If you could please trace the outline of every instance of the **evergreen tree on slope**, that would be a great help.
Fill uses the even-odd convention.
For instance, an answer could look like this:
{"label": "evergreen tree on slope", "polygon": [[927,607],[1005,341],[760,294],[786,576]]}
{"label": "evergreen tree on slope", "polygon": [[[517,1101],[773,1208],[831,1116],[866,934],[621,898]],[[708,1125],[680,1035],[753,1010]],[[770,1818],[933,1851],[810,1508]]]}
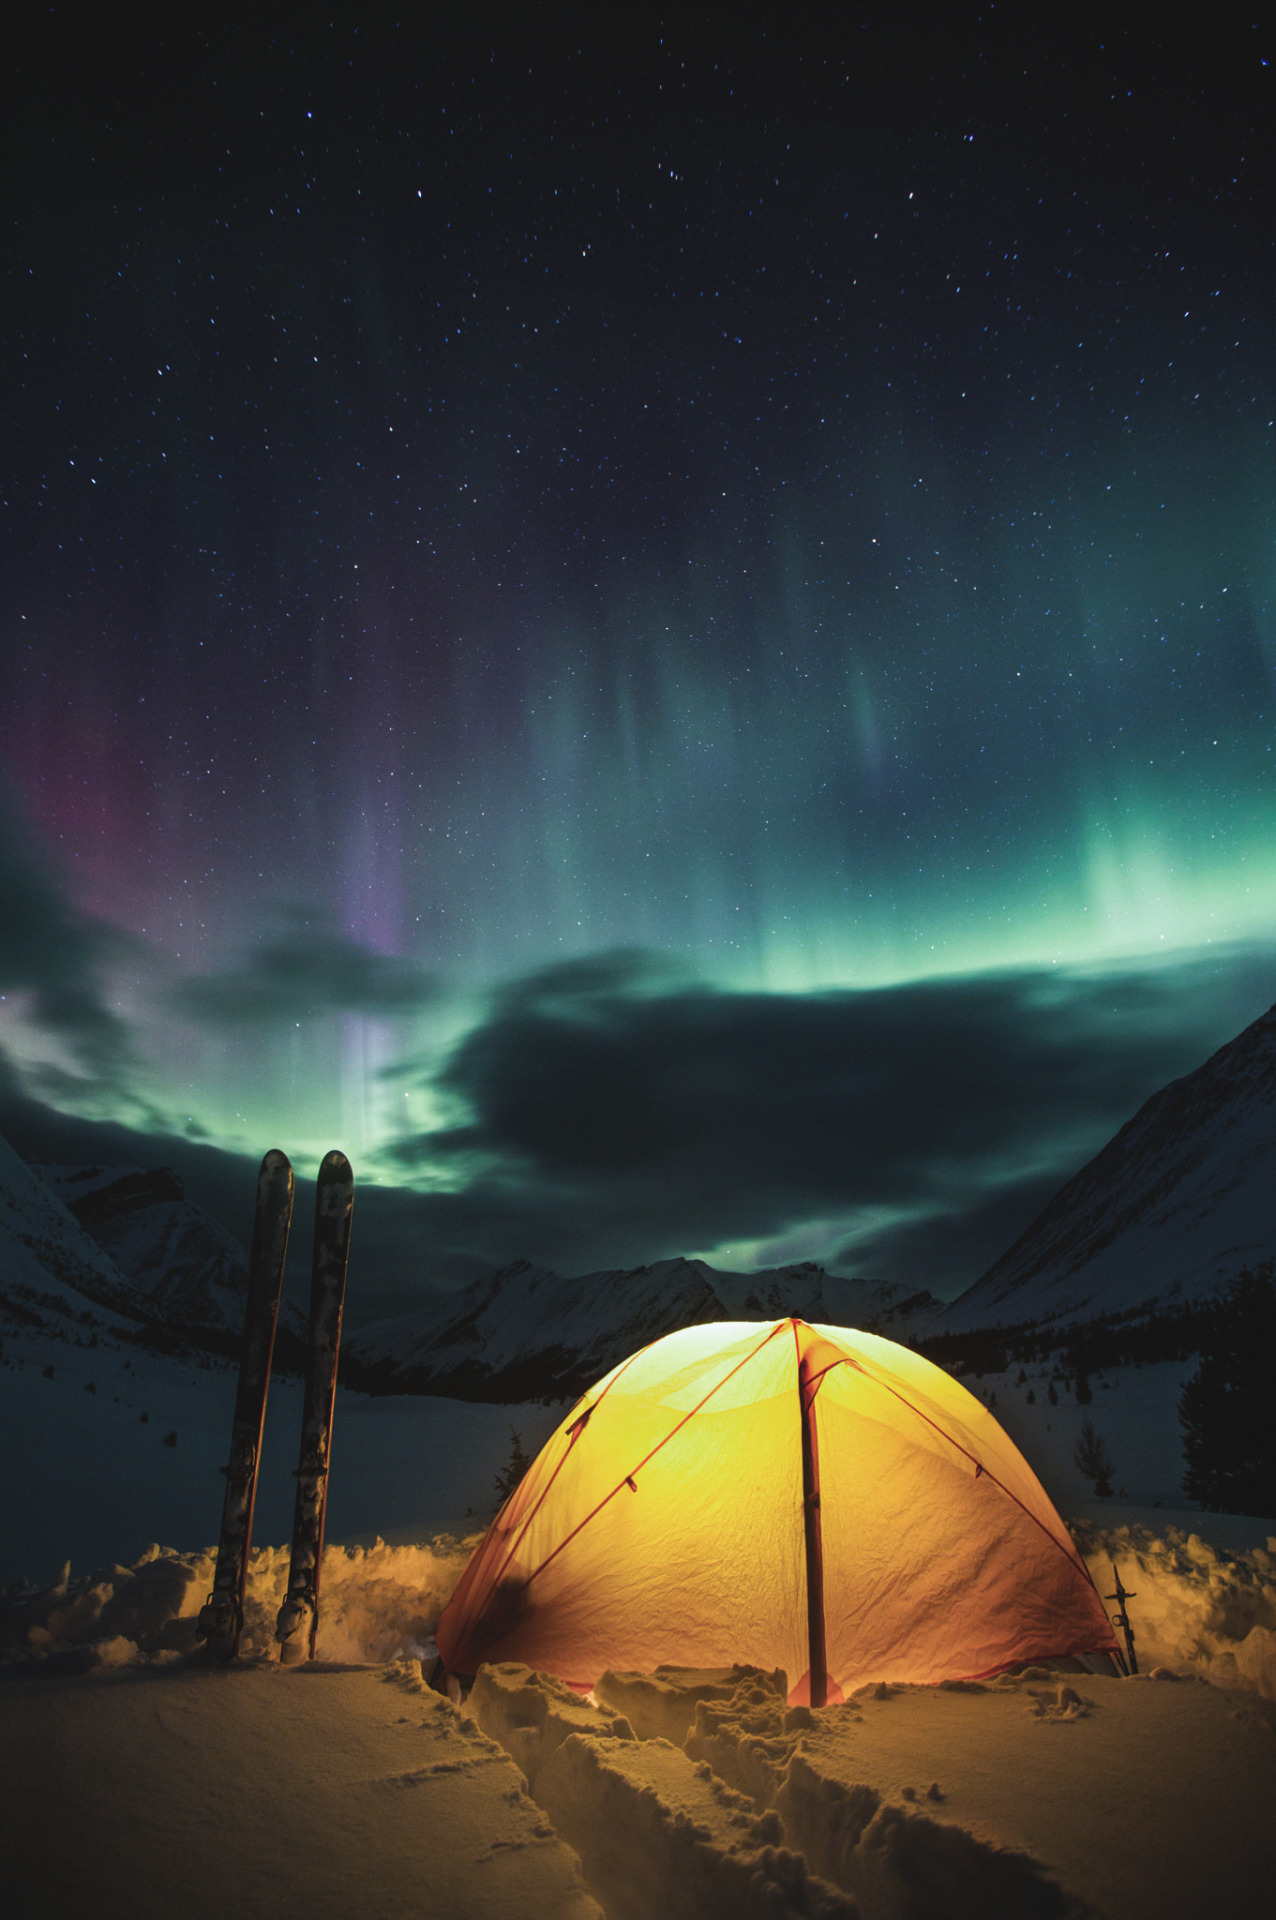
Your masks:
{"label": "evergreen tree on slope", "polygon": [[1221,1300],[1214,1326],[1203,1342],[1199,1366],[1180,1394],[1179,1409],[1187,1466],[1183,1490],[1209,1510],[1264,1516],[1276,1515],[1276,1386],[1276,1292],[1271,1261],[1252,1271],[1244,1269]]}

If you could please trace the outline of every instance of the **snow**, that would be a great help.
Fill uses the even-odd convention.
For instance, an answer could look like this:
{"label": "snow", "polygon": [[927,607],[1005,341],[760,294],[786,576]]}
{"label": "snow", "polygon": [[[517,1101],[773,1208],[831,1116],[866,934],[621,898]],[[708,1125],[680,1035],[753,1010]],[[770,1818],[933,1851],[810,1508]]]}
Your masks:
{"label": "snow", "polygon": [[[1178,1527],[1075,1525],[1076,1536],[1100,1593],[1112,1593],[1114,1564],[1128,1592],[1140,1668],[1170,1667],[1227,1688],[1243,1688],[1276,1704],[1276,1533],[1263,1546],[1229,1551]],[[194,1619],[213,1582],[213,1549],[192,1552],[152,1545],[129,1566],[107,1564],[77,1575],[66,1570],[43,1586],[12,1590],[0,1606],[0,1659],[32,1662],[64,1671],[97,1663],[151,1663],[195,1651]],[[329,1545],[323,1562],[320,1652],[324,1658],[371,1662],[431,1652],[432,1630],[479,1535],[442,1535],[414,1544]],[[776,1691],[777,1677],[740,1668],[728,1684],[718,1673],[695,1682],[683,1673],[673,1688],[662,1676],[624,1676],[626,1695],[606,1695],[646,1735],[682,1743],[700,1699],[711,1701],[729,1693],[742,1673]],[[286,1581],[288,1554],[283,1546],[259,1546],[252,1553],[246,1604],[245,1652],[269,1651]]]}
{"label": "snow", "polygon": [[641,1917],[657,1914],[679,1920],[778,1920],[778,1916],[817,1914],[824,1920],[854,1920],[854,1905],[810,1874],[801,1856],[781,1846],[779,1822],[758,1813],[745,1798],[664,1738],[636,1740],[629,1719],[587,1706],[564,1685],[513,1664],[482,1667],[468,1703],[480,1726],[517,1759],[532,1793],[577,1852],[609,1915]]}
{"label": "snow", "polygon": [[[424,1687],[434,1623],[491,1508],[513,1425],[535,1452],[561,1410],[339,1393],[317,1665],[285,1670],[271,1659],[273,1617],[283,1593],[301,1409],[297,1382],[271,1383],[242,1662],[210,1671],[195,1650],[194,1619],[210,1586],[236,1377],[220,1360],[156,1355],[97,1294],[92,1328],[77,1316],[86,1295],[60,1276],[81,1261],[103,1291],[114,1270],[52,1197],[41,1235],[30,1231],[41,1194],[25,1190],[4,1271],[46,1296],[34,1321],[9,1313],[0,1358],[0,1447],[5,1463],[0,1568],[0,1735],[3,1883],[14,1910],[56,1920],[89,1910],[141,1916],[417,1914],[567,1920],[863,1915],[863,1920],[960,1920],[969,1915],[1241,1920],[1269,1909],[1276,1821],[1276,1522],[1186,1510],[1175,1400],[1192,1362],[1095,1373],[1088,1405],[1039,1368],[972,1379],[1069,1517],[1102,1594],[1120,1571],[1145,1673],[1181,1676],[1118,1681],[1042,1670],[982,1689],[889,1689],[816,1714],[784,1706],[787,1677],[749,1671],[609,1677],[592,1703],[525,1669],[484,1669],[464,1711]],[[1087,1419],[1113,1454],[1115,1498],[1098,1502],[1071,1457]]]}
{"label": "snow", "polygon": [[602,1920],[573,1855],[526,1793],[515,1765],[448,1702],[424,1687],[416,1664],[358,1671],[249,1663],[230,1669],[107,1670],[80,1679],[0,1682],[0,1759],[3,1765],[3,1880],[10,1913],[56,1920],[96,1913],[138,1920],[226,1920],[350,1920],[416,1920],[424,1912],[462,1920]]}
{"label": "snow", "polygon": [[[687,1692],[699,1695],[685,1745],[644,1738],[643,1683],[632,1677],[609,1676],[592,1727],[562,1686],[517,1666],[483,1669],[470,1702],[480,1725],[520,1761],[532,1792],[575,1846],[614,1915],[855,1911],[835,1901],[839,1890],[867,1920],[1002,1913],[1020,1920],[1101,1912],[1127,1920],[1192,1920],[1219,1910],[1236,1920],[1266,1911],[1276,1854],[1276,1727],[1247,1697],[1186,1681],[1101,1679],[1033,1670],[986,1687],[868,1688],[845,1705],[817,1712],[789,1708],[768,1676],[743,1675],[717,1700],[704,1698],[705,1675],[687,1675]],[[665,1695],[678,1691],[677,1671],[666,1669]]]}
{"label": "snow", "polygon": [[1256,1914],[1273,1866],[1273,1737],[1270,1724],[1239,1720],[1228,1696],[1186,1684],[1086,1679],[1075,1685],[1043,1673],[973,1694],[935,1688],[860,1700],[798,1737],[802,1760],[780,1773],[774,1795],[782,1819],[811,1861],[880,1912],[905,1894],[913,1912],[944,1887],[951,1912],[958,1889],[968,1910],[1035,1916],[1083,1906],[1136,1920],[1198,1920],[1203,1913]]}
{"label": "snow", "polygon": [[[98,1665],[163,1666],[197,1651],[196,1617],[213,1584],[214,1549],[185,1553],[152,1544],[132,1566],[110,1565],[73,1577],[67,1562],[54,1582],[42,1588],[11,1589],[0,1604],[0,1661],[33,1666],[47,1673],[86,1671]],[[442,1535],[422,1545],[327,1546],[321,1576],[322,1623],[318,1650],[320,1658],[368,1663],[425,1655],[433,1662],[432,1631],[477,1538]],[[274,1655],[274,1624],[287,1586],[289,1550],[283,1546],[255,1548],[250,1557],[241,1655]]]}
{"label": "snow", "polygon": [[98,1323],[119,1330],[146,1314],[145,1297],[132,1285],[102,1248],[85,1232],[52,1190],[31,1171],[4,1139],[0,1137],[0,1316],[24,1324],[51,1324],[60,1328],[81,1323],[86,1309]]}
{"label": "snow", "polygon": [[1267,1535],[1264,1545],[1230,1551],[1202,1536],[1213,1517],[1195,1516],[1199,1532],[1172,1525],[1156,1530],[1137,1523],[1103,1527],[1073,1520],[1073,1532],[1101,1594],[1114,1593],[1113,1566],[1131,1596],[1127,1607],[1136,1634],[1135,1656],[1144,1671],[1166,1666],[1225,1687],[1243,1687],[1276,1704],[1276,1531]]}
{"label": "snow", "polygon": [[[134,1560],[153,1541],[192,1551],[215,1541],[219,1528],[236,1379],[234,1368],[216,1359],[179,1360],[100,1337],[95,1348],[6,1331],[0,1365],[0,1455],[7,1465],[0,1547],[0,1585],[27,1578],[46,1582],[68,1555],[77,1569]],[[338,1390],[335,1418],[328,1537],[339,1542],[406,1537],[416,1540],[486,1524],[495,1503],[494,1478],[509,1456],[511,1423],[534,1452],[557,1421],[553,1409],[483,1406],[423,1397],[373,1397]],[[301,1382],[275,1379],[269,1393],[254,1537],[263,1543],[290,1539],[301,1421]]]}
{"label": "snow", "polygon": [[[483,1668],[463,1712],[427,1688],[415,1659],[386,1659],[385,1622],[400,1620],[414,1581],[435,1582],[425,1616],[461,1563],[461,1542],[385,1548],[328,1555],[323,1578],[340,1644],[378,1656],[382,1665],[354,1667],[332,1658],[298,1670],[255,1659],[211,1671],[165,1645],[172,1603],[195,1605],[206,1569],[159,1553],[80,1607],[79,1629],[103,1632],[92,1672],[41,1664],[0,1681],[5,1883],[19,1911],[58,1919],[91,1910],[142,1916],[405,1914],[628,1920],[790,1919],[957,1920],[976,1914],[1190,1920],[1214,1911],[1238,1920],[1265,1913],[1276,1862],[1276,1717],[1255,1694],[1165,1673],[1122,1681],[1034,1668],[984,1687],[867,1688],[845,1705],[817,1712],[785,1706],[786,1677],[747,1671],[606,1677],[595,1704],[521,1666]],[[257,1560],[250,1613],[283,1589],[269,1553]],[[1184,1555],[1194,1566],[1217,1566],[1196,1547]]]}
{"label": "snow", "polygon": [[1135,1508],[1184,1505],[1182,1439],[1177,1414],[1178,1394],[1199,1363],[1194,1359],[1106,1369],[1089,1377],[1092,1400],[1079,1404],[1071,1381],[1056,1381],[1057,1405],[1047,1399],[1054,1366],[1014,1364],[1004,1372],[961,1376],[963,1385],[990,1405],[992,1413],[1032,1465],[1054,1503],[1066,1514],[1095,1500],[1093,1488],[1075,1465],[1074,1451],[1084,1425],[1089,1422],[1107,1446],[1114,1463],[1114,1496]]}
{"label": "snow", "polygon": [[1190,1074],[1165,1086],[1056,1194],[1042,1214],[989,1270],[938,1318],[934,1330],[946,1332],[1023,1322],[1062,1325],[1155,1303],[1163,1308],[1217,1292],[1240,1272],[1276,1254],[1270,1198],[1276,1164],[1276,1013],[1272,1008]]}
{"label": "snow", "polygon": [[[126,1166],[34,1164],[30,1170],[66,1205],[68,1212],[142,1294],[151,1309],[160,1311],[171,1326],[215,1329],[238,1335],[242,1329],[247,1285],[247,1258],[244,1248],[216,1220],[186,1198],[180,1181],[171,1168],[148,1169]],[[286,1299],[281,1310],[294,1335],[304,1335],[305,1323]]]}
{"label": "snow", "polygon": [[[6,1886],[21,1913],[244,1914],[491,1916],[741,1916],[961,1920],[970,1913],[1170,1920],[1267,1912],[1276,1780],[1276,1523],[1091,1498],[1076,1536],[1102,1594],[1115,1563],[1128,1590],[1142,1669],[1183,1678],[1113,1681],[1044,1671],[982,1690],[898,1689],[816,1714],[783,1706],[788,1677],[754,1672],[610,1677],[593,1704],[525,1670],[482,1670],[464,1715],[421,1685],[433,1662],[432,1629],[491,1505],[512,1422],[535,1449],[556,1412],[340,1394],[334,1430],[331,1541],[322,1568],[319,1664],[287,1671],[271,1660],[273,1617],[282,1597],[301,1400],[295,1383],[273,1383],[241,1665],[210,1673],[195,1652],[194,1619],[210,1585],[235,1375],[102,1340],[86,1349],[41,1334],[6,1334],[0,1433],[6,1464],[5,1556],[40,1582],[0,1601],[0,1749]],[[1016,1372],[979,1381],[1069,1514],[1077,1512],[1071,1448],[1086,1416],[1106,1435],[1127,1491],[1181,1499],[1175,1395],[1185,1367],[1094,1375],[1091,1405],[1028,1403]]]}

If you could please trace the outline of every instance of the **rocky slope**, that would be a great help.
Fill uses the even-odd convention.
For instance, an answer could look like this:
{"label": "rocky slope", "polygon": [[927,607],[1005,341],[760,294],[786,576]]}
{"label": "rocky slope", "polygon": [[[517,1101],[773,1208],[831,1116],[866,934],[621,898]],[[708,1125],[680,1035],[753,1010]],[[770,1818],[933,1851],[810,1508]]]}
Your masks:
{"label": "rocky slope", "polygon": [[1194,1071],[1156,1093],[1104,1148],[1062,1188],[1038,1218],[1002,1257],[935,1321],[936,1333],[1027,1322],[1058,1324],[1144,1309],[1150,1314],[1215,1293],[1240,1271],[1276,1255],[1276,1012],[1274,1007]]}
{"label": "rocky slope", "polygon": [[135,1327],[149,1317],[148,1300],[83,1228],[46,1184],[0,1138],[0,1325],[43,1328],[63,1338],[87,1339],[97,1332],[117,1333]]}
{"label": "rocky slope", "polygon": [[[167,1350],[182,1346],[233,1354],[242,1336],[247,1270],[245,1250],[217,1222],[187,1199],[173,1171],[98,1166],[65,1167],[28,1164],[0,1138],[0,1321],[83,1342],[101,1334]],[[300,1359],[305,1330],[300,1315],[285,1302],[276,1349],[276,1360],[295,1365]]]}
{"label": "rocky slope", "polygon": [[38,1165],[31,1170],[60,1198],[79,1225],[146,1297],[153,1310],[172,1325],[237,1333],[242,1329],[247,1266],[244,1248],[205,1212],[186,1199],[179,1177],[170,1168],[144,1169],[90,1165],[76,1168]]}

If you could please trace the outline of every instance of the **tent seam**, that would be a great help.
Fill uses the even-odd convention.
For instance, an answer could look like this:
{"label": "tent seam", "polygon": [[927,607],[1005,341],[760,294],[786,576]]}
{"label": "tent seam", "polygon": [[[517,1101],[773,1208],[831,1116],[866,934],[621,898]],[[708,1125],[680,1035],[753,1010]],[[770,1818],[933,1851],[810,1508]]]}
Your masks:
{"label": "tent seam", "polygon": [[575,1447],[594,1411],[621,1376],[647,1348],[637,1349],[615,1372],[610,1379],[569,1430],[569,1443],[511,1545],[494,1579],[497,1585],[522,1542],[527,1532]]}
{"label": "tent seam", "polygon": [[[1074,1546],[1070,1553],[1014,1492],[1009,1488],[981,1461],[936,1422],[924,1413],[901,1393],[866,1367],[861,1367],[866,1376],[891,1394],[935,1431],[976,1467],[976,1477],[985,1476],[1004,1493],[1028,1517],[1063,1556],[1075,1573],[1079,1573],[1097,1595],[1097,1589],[1087,1567],[1077,1554]],[[833,1366],[846,1363],[838,1360]]]}
{"label": "tent seam", "polygon": [[[777,1336],[788,1322],[781,1321],[733,1368],[657,1443],[577,1525],[527,1577],[522,1583],[524,1591],[531,1583],[602,1510],[631,1479],[646,1466],[707,1403],[773,1339]],[[571,1448],[563,1457],[564,1463]],[[515,1549],[511,1548],[511,1558]]]}

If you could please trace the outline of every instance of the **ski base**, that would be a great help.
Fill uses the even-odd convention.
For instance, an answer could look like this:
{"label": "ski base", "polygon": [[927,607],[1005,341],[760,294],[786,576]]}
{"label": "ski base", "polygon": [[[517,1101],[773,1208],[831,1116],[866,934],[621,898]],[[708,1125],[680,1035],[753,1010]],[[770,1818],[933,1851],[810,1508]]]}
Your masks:
{"label": "ski base", "polygon": [[279,1613],[275,1636],[280,1645],[280,1662],[286,1665],[299,1665],[310,1656],[312,1630],[316,1624],[316,1613],[313,1599],[310,1595],[297,1593],[289,1595]]}

